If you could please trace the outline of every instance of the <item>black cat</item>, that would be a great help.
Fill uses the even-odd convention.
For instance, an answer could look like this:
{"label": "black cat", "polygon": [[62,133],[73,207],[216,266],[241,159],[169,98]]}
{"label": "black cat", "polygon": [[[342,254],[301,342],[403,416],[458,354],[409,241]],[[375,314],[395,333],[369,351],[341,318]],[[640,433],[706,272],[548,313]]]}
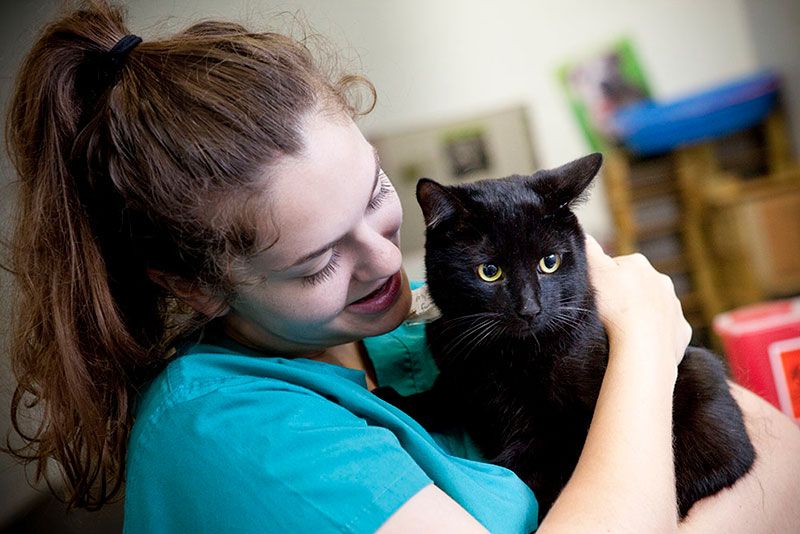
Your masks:
{"label": "black cat", "polygon": [[[428,342],[441,373],[431,391],[405,398],[387,387],[374,392],[406,411],[432,430],[454,423],[463,425],[489,460],[513,470],[535,491],[542,519],[570,477],[582,449],[607,364],[608,341],[597,312],[588,277],[583,232],[571,208],[581,197],[601,166],[602,157],[596,153],[552,170],[455,186],[444,186],[423,178],[417,185],[417,196],[427,224],[425,263],[430,294],[443,316],[425,326]],[[745,429],[741,412],[729,391],[724,368],[718,357],[705,350],[689,346],[680,366],[674,392],[673,435],[679,515],[684,518],[695,501],[729,486],[750,470],[756,455]]]}

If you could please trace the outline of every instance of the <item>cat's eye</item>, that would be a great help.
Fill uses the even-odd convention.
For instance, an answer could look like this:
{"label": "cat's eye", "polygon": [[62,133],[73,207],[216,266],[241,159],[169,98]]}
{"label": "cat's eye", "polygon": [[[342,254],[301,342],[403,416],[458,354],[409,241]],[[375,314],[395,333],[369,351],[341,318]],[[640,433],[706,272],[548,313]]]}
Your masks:
{"label": "cat's eye", "polygon": [[502,274],[502,270],[499,266],[489,263],[484,264],[480,264],[477,269],[478,274],[481,279],[487,282],[492,282],[496,281],[501,278]]}
{"label": "cat's eye", "polygon": [[561,263],[561,256],[558,254],[551,254],[540,259],[538,266],[540,271],[546,274],[549,274],[554,272],[560,267]]}

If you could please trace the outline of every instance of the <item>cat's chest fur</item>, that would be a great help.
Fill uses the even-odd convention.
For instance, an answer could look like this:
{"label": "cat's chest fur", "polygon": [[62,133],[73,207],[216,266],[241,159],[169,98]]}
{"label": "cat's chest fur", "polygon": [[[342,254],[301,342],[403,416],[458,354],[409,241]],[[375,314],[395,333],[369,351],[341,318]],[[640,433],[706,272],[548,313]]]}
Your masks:
{"label": "cat's chest fur", "polygon": [[480,346],[475,352],[449,350],[462,333],[448,327],[448,317],[428,325],[427,332],[431,350],[441,371],[442,382],[439,386],[448,391],[451,402],[460,405],[460,412],[471,414],[464,423],[487,454],[497,454],[515,441],[545,445],[570,440],[586,431],[597,396],[607,361],[605,338],[599,322],[594,314],[587,314],[583,328],[569,336],[544,336],[540,339],[501,337]]}

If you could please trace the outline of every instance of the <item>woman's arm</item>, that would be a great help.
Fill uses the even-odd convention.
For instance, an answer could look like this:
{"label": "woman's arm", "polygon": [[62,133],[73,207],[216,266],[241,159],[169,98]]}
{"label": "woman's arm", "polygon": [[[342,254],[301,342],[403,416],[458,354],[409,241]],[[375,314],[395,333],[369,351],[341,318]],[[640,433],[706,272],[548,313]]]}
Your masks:
{"label": "woman's arm", "polygon": [[656,272],[642,255],[634,255],[613,259],[605,255],[595,241],[589,237],[586,244],[592,282],[597,292],[598,309],[608,332],[610,344],[609,361],[585,445],[573,475],[542,523],[540,532],[674,532],[677,528],[677,519],[672,444],[672,396],[679,362],[691,336],[691,329],[684,319],[669,278]]}
{"label": "woman's arm", "polygon": [[450,532],[455,532],[467,534],[484,534],[488,532],[480,523],[454,500],[433,484],[429,484],[418,492],[401,506],[378,530],[375,534],[405,534],[409,532],[443,533]]}
{"label": "woman's arm", "polygon": [[731,383],[731,392],[742,409],[748,433],[756,450],[757,457],[753,469],[732,487],[699,501],[694,505],[685,521],[680,524],[679,532],[703,534],[713,532],[760,534],[800,532],[800,429],[791,420],[760,397],[740,386]]}

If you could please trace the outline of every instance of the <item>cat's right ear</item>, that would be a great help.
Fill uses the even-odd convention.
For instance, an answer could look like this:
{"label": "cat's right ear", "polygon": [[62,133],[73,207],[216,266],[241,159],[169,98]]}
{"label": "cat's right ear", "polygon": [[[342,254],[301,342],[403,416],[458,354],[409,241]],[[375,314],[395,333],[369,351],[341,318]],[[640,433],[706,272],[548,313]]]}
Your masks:
{"label": "cat's right ear", "polygon": [[463,209],[459,200],[444,186],[428,178],[422,178],[417,182],[416,193],[417,200],[421,207],[426,225],[429,229],[452,217],[458,212]]}

